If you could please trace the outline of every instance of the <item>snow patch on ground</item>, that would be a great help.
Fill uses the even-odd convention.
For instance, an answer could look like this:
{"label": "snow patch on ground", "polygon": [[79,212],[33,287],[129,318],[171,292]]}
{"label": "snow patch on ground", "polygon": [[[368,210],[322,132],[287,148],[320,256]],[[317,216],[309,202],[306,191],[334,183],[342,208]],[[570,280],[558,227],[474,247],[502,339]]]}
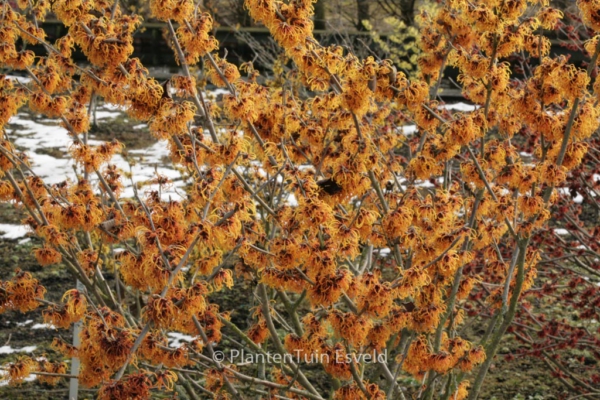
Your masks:
{"label": "snow patch on ground", "polygon": [[[60,121],[48,119],[33,121],[29,115],[20,113],[10,119],[8,129],[15,146],[26,149],[31,165],[31,170],[40,177],[48,184],[54,184],[68,180],[75,182],[77,178],[73,168],[74,164],[70,157],[58,158],[49,154],[42,154],[42,150],[56,149],[65,154],[74,143],[66,129],[60,126]],[[181,189],[184,185],[180,171],[164,163],[164,159],[168,157],[170,153],[165,141],[160,141],[144,149],[129,150],[128,155],[129,159],[134,161],[135,165],[131,166],[121,155],[117,155],[112,158],[110,164],[115,165],[124,172],[132,172],[134,184],[151,181],[158,174],[168,177],[174,183],[168,187],[161,188],[161,197],[165,200],[182,200],[185,195]],[[23,238],[30,230],[27,226],[8,224],[0,224],[0,238],[9,239],[16,239]],[[109,105],[103,105],[103,110],[97,111],[97,118],[114,118],[124,113],[117,106]],[[131,198],[135,196],[131,180],[123,178],[124,189],[120,198]],[[137,191],[142,198],[144,193],[153,190],[159,190],[158,185],[147,185]],[[92,184],[98,187],[100,183],[94,175],[90,175]],[[89,144],[94,146],[102,144],[102,140],[88,140]],[[27,238],[19,241],[20,244],[31,240]],[[146,124],[139,124],[136,128],[143,128]]]}
{"label": "snow patch on ground", "polygon": [[381,256],[386,256],[390,254],[391,253],[391,249],[389,248],[381,248],[375,251],[375,252]]}
{"label": "snow patch on ground", "polygon": [[24,84],[30,83],[31,79],[32,78],[19,76],[12,75],[7,75],[6,78],[9,78],[7,79],[17,81]]}
{"label": "snow patch on ground", "polygon": [[418,130],[416,125],[405,125],[398,128],[400,129],[400,133],[404,135],[405,136],[409,136],[413,134]]}
{"label": "snow patch on ground", "polygon": [[[582,203],[583,201],[583,197],[581,194],[577,193],[577,195],[571,200],[575,203]],[[570,195],[570,191],[569,188],[563,188],[565,187],[561,188],[558,188],[558,190],[561,194],[566,195]]]}
{"label": "snow patch on ground", "polygon": [[97,111],[96,114],[95,113],[97,119],[105,119],[119,117],[117,116],[121,115],[121,112],[117,111],[116,112],[112,111]]}
{"label": "snow patch on ground", "polygon": [[184,342],[190,342],[196,339],[195,338],[195,337],[183,334],[176,332],[170,332],[166,334],[169,338],[169,347],[176,348],[181,346],[183,341]]}
{"label": "snow patch on ground", "polygon": [[9,345],[5,345],[0,347],[0,354],[11,354],[17,352],[30,353],[37,349],[37,346],[26,346],[19,349],[13,348]]}
{"label": "snow patch on ground", "polygon": [[[48,184],[54,184],[67,180],[76,181],[76,177],[73,167],[73,162],[70,157],[58,158],[48,154],[42,154],[39,150],[56,149],[62,152],[67,152],[74,142],[65,128],[61,127],[59,120],[48,120],[43,124],[38,121],[32,121],[29,115],[20,113],[10,119],[9,123],[14,125],[11,133],[15,146],[26,148],[32,165],[31,169]],[[116,166],[125,172],[132,171],[134,183],[147,181],[155,177],[157,173],[165,176],[174,181],[172,190],[162,190],[163,199],[181,200],[182,196],[176,189],[183,186],[181,179],[181,173],[163,162],[164,158],[169,156],[169,150],[165,141],[157,142],[145,149],[137,149],[128,151],[129,157],[136,163],[132,168],[120,154],[113,157],[110,163]],[[110,105],[104,105],[103,110],[97,111],[98,118],[114,118],[124,113],[117,107]],[[133,197],[134,193],[131,187],[131,181],[123,180],[125,187],[122,197]],[[147,186],[141,190],[140,194],[148,190],[157,190],[157,186]],[[88,140],[89,145],[98,145],[104,142],[99,140]],[[97,185],[98,181],[92,177],[92,183]],[[140,128],[146,125],[141,124],[136,126]]]}
{"label": "snow patch on ground", "polygon": [[32,325],[31,329],[56,329],[55,325],[43,323],[42,324],[38,323],[33,325]]}
{"label": "snow patch on ground", "polygon": [[462,102],[458,102],[460,103],[448,104],[439,106],[439,108],[449,110],[468,112],[474,111],[480,107],[479,105],[469,104]]}
{"label": "snow patch on ground", "polygon": [[0,238],[9,239],[16,239],[24,237],[29,232],[29,228],[27,226],[10,224],[0,224],[0,232],[2,232]]}
{"label": "snow patch on ground", "polygon": [[297,207],[299,203],[295,195],[291,193],[290,193],[284,203],[292,207]]}

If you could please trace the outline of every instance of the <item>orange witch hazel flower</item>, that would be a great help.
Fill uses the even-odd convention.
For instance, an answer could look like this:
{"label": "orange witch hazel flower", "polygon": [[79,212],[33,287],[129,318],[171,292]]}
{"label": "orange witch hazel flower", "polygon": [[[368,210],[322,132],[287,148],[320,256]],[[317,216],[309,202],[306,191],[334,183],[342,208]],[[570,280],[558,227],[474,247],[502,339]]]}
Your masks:
{"label": "orange witch hazel flower", "polygon": [[385,393],[374,384],[370,384],[366,385],[366,394],[355,384],[345,386],[337,390],[336,391],[333,398],[336,400],[344,400],[348,399],[355,400],[376,399],[386,399]]}
{"label": "orange witch hazel flower", "polygon": [[17,384],[22,383],[24,379],[28,377],[32,371],[36,370],[36,362],[29,357],[20,357],[17,361],[10,364],[7,369],[9,382],[12,384]]}
{"label": "orange witch hazel flower", "polygon": [[[311,0],[244,0],[244,7],[265,32],[242,28],[236,33],[250,39],[267,33],[281,51],[274,59],[259,50],[254,61],[241,64],[215,39],[217,24],[232,12],[223,2],[152,0],[141,9],[110,0],[15,1],[0,7],[0,69],[0,141],[0,200],[15,208],[34,237],[32,272],[18,269],[0,279],[0,312],[30,312],[41,306],[44,321],[60,330],[50,356],[15,357],[0,368],[9,384],[23,384],[32,373],[49,385],[67,377],[68,358],[80,358],[79,383],[102,399],[282,397],[288,399],[477,399],[505,338],[512,334],[521,344],[512,351],[520,357],[541,357],[560,371],[561,381],[584,397],[597,394],[599,380],[588,359],[580,360],[600,340],[593,324],[598,318],[597,256],[599,234],[589,217],[598,197],[599,116],[600,6],[597,1],[580,0],[568,10],[549,7],[548,2],[441,0],[433,5],[415,3],[415,26],[405,27],[389,15],[398,14],[394,2],[370,3],[371,21],[362,21],[379,48],[352,47],[354,33],[341,43],[320,44],[313,32],[325,3]],[[143,124],[165,155],[152,174],[140,167],[142,150],[95,136],[94,109],[106,105]],[[33,113],[37,122],[56,121],[57,133],[69,139],[67,157],[75,175],[59,183],[45,178],[41,147],[28,154],[19,125]],[[143,35],[142,15],[159,22],[180,71],[159,81],[134,53]],[[42,278],[68,271],[85,287],[67,290],[60,300]],[[580,57],[557,56],[551,29],[566,33]],[[445,104],[449,70],[465,104]],[[389,30],[390,41],[410,47],[409,56],[400,56],[376,34],[377,29]],[[58,38],[43,30],[50,15],[65,26]],[[253,363],[219,356],[227,349],[253,356]],[[68,332],[74,323],[82,327],[74,346]],[[556,307],[569,318],[555,320]],[[326,18],[333,18],[339,11],[327,9]],[[579,20],[587,29],[569,25]]]}
{"label": "orange witch hazel flower", "polygon": [[34,250],[34,254],[39,264],[43,266],[59,263],[62,259],[62,255],[56,250],[52,248],[45,247]]}
{"label": "orange witch hazel flower", "polygon": [[26,312],[36,309],[40,304],[39,299],[43,300],[46,290],[30,273],[17,269],[13,278],[7,281],[0,281],[0,313],[9,310],[18,310],[22,312]]}
{"label": "orange witch hazel flower", "polygon": [[84,294],[74,289],[66,292],[63,297],[63,301],[67,301],[62,305],[53,305],[43,312],[45,322],[50,323],[55,326],[61,328],[69,328],[72,323],[79,321],[83,318],[87,310],[87,300]]}

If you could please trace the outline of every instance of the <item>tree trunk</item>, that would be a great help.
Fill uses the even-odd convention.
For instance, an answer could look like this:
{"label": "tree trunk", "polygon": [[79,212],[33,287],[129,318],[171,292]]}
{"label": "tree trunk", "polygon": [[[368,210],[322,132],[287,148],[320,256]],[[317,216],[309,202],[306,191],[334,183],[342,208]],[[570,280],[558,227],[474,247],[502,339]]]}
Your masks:
{"label": "tree trunk", "polygon": [[325,16],[325,0],[318,0],[314,6],[314,28],[318,30],[322,30],[326,29]]}
{"label": "tree trunk", "polygon": [[400,7],[402,19],[406,24],[407,26],[411,26],[414,24],[415,10],[414,12],[415,4],[415,0],[400,0]]}
{"label": "tree trunk", "polygon": [[366,29],[365,28],[362,23],[363,20],[369,20],[370,18],[369,6],[370,0],[357,0],[357,26],[356,26],[359,31],[363,31]]}

